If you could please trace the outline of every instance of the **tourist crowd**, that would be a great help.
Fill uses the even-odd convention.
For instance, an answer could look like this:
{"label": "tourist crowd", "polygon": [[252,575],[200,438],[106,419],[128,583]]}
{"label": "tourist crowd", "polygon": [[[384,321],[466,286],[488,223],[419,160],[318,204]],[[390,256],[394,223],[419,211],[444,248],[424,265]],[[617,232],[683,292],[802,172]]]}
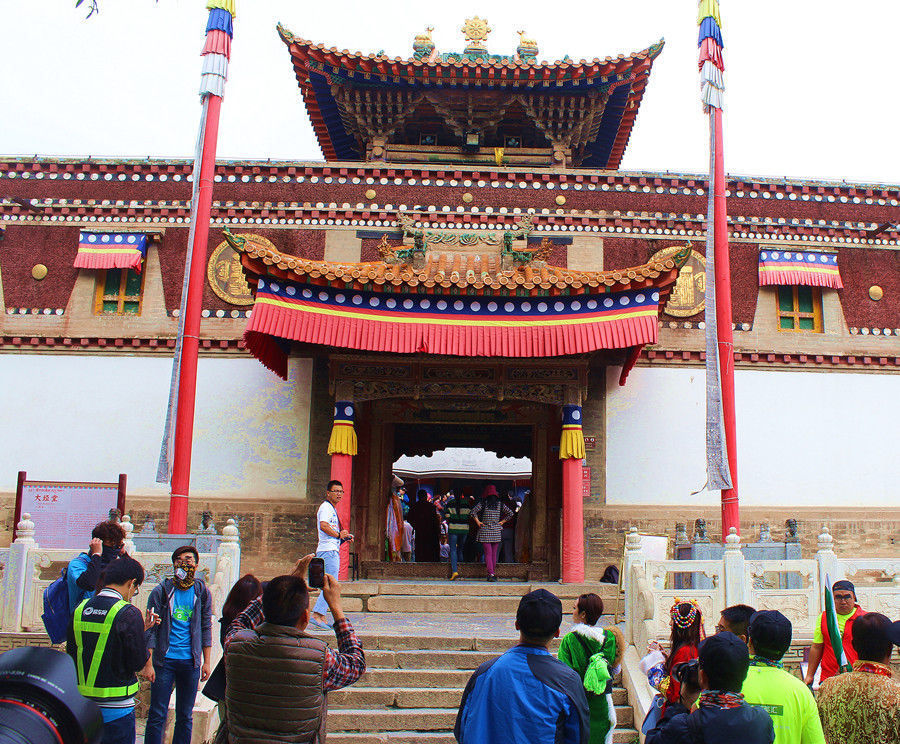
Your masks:
{"label": "tourist crowd", "polygon": [[[353,536],[343,530],[333,508],[320,513],[318,553],[325,569],[319,601],[313,611],[307,577],[314,554],[300,559],[291,573],[262,582],[248,573],[233,586],[221,611],[219,636],[225,653],[215,670],[211,670],[213,599],[198,571],[199,555],[192,545],[181,546],[172,553],[172,572],[151,590],[144,615],[131,602],[146,580],[143,566],[124,552],[125,531],[112,520],[94,528],[89,549],[70,562],[64,582],[71,612],[66,649],[75,662],[79,692],[97,702],[104,720],[102,744],[132,744],[135,740],[135,701],[140,675],[151,682],[145,743],[160,744],[173,689],[175,693],[174,744],[188,744],[192,737],[192,713],[199,683],[207,680],[202,693],[218,702],[221,722],[215,744],[324,742],[328,692],[353,684],[367,668],[363,648],[342,607],[336,565],[321,556]],[[900,623],[859,607],[852,583],[839,580],[831,589],[835,611],[823,613],[817,626],[803,680],[784,669],[784,659],[793,641],[793,625],[781,612],[738,605],[722,609],[713,635],[704,638],[704,618],[696,601],[676,601],[670,609],[670,637],[666,649],[654,642],[640,664],[657,693],[641,728],[647,744],[898,744],[900,740],[900,685],[891,672],[892,647],[900,644]],[[558,658],[549,651],[564,621],[561,600],[544,588],[522,596],[516,615],[519,644],[481,665],[470,677],[460,701],[454,732],[460,744],[499,742],[518,744],[610,744],[616,724],[613,685],[626,646],[617,627],[602,627],[603,603],[598,594],[581,594],[572,608],[572,629],[559,641]],[[338,649],[306,631],[314,614],[330,612]],[[336,506],[342,494],[341,483],[330,481],[325,503]],[[481,514],[491,507],[487,496]],[[820,680],[817,696],[811,689]]]}

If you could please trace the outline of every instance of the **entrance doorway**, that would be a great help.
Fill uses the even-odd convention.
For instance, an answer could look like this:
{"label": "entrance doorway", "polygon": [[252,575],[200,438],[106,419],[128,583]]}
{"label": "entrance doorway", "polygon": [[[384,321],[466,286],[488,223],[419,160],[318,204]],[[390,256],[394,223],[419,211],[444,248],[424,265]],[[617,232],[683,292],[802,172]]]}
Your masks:
{"label": "entrance doorway", "polygon": [[[439,562],[450,562],[450,550],[458,547],[457,554],[461,563],[481,563],[483,559],[482,545],[476,539],[477,530],[471,522],[467,531],[461,523],[470,509],[475,507],[489,487],[496,489],[502,504],[514,514],[505,522],[500,535],[499,560],[500,564],[529,563],[531,554],[530,535],[532,462],[529,456],[500,456],[494,451],[481,447],[448,447],[426,455],[402,455],[393,465],[393,474],[404,482],[403,493],[404,515],[424,492],[428,507],[416,507],[406,529],[408,544],[404,561],[420,562],[437,558]],[[437,543],[430,525],[432,512],[436,514],[439,527]],[[426,525],[416,533],[416,518],[425,517]],[[456,535],[451,542],[449,536],[452,531]]]}
{"label": "entrance doorway", "polygon": [[[438,496],[468,490],[477,497],[489,481],[502,493],[509,491],[523,499],[513,545],[515,561],[498,565],[498,576],[523,580],[548,580],[558,578],[560,561],[559,544],[561,470],[557,452],[551,450],[550,442],[559,442],[560,423],[554,406],[524,401],[456,400],[432,400],[416,401],[392,399],[367,402],[357,420],[366,423],[359,427],[360,445],[359,467],[354,467],[354,520],[365,529],[366,540],[359,548],[363,578],[425,578],[446,579],[449,575],[449,563],[391,563],[386,560],[385,535],[387,511],[396,464],[404,460],[431,458],[445,450],[485,451],[494,462],[513,458],[528,469],[514,472],[512,477],[466,465],[465,458],[451,453],[459,467],[406,478],[412,500],[419,484],[429,487]],[[485,571],[483,564],[474,563],[461,574],[477,576]]]}

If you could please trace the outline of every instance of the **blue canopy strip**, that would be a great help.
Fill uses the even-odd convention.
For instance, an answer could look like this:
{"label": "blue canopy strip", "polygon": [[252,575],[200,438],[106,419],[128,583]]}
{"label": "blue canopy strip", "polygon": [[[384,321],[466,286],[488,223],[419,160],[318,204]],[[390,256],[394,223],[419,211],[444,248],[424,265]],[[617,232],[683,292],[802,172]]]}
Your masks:
{"label": "blue canopy strip", "polygon": [[227,10],[217,9],[210,10],[209,17],[206,29],[207,33],[214,30],[218,30],[223,31],[233,38],[233,31],[232,16]]}
{"label": "blue canopy strip", "polygon": [[702,44],[703,40],[707,38],[712,38],[721,48],[725,48],[720,28],[716,22],[711,16],[707,16],[700,22],[698,45]]}

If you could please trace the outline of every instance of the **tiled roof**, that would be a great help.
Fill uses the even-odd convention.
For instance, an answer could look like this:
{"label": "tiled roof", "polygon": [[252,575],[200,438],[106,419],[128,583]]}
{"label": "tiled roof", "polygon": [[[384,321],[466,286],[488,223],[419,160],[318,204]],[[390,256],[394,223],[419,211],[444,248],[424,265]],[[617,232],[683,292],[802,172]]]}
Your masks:
{"label": "tiled roof", "polygon": [[653,62],[663,49],[663,40],[634,54],[590,60],[545,62],[454,57],[452,61],[441,58],[431,61],[358,53],[325,46],[297,37],[279,24],[278,30],[291,55],[296,76],[311,120],[326,160],[361,160],[363,155],[347,130],[332,90],[333,85],[362,85],[366,87],[480,89],[516,89],[524,92],[569,93],[579,96],[596,89],[608,91],[609,99],[585,166],[616,169],[621,161],[648,81]]}
{"label": "tiled roof", "polygon": [[243,256],[245,272],[258,276],[273,273],[269,267],[317,283],[339,283],[361,285],[375,284],[376,288],[403,287],[426,292],[454,288],[472,288],[483,292],[496,291],[534,290],[538,293],[559,290],[581,294],[592,290],[613,291],[648,286],[663,286],[674,282],[678,269],[687,257],[679,255],[637,266],[609,271],[578,271],[537,262],[503,270],[499,254],[472,254],[428,251],[421,269],[406,263],[386,263],[382,261],[355,263],[341,263],[303,258],[284,254],[271,247],[247,239],[231,243]]}

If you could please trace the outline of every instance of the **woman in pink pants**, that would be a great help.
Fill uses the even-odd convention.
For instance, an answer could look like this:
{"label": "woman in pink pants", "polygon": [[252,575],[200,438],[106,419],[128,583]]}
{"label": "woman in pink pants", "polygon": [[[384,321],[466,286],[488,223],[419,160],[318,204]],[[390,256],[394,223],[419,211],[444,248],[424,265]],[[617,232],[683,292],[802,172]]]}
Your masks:
{"label": "woman in pink pants", "polygon": [[496,581],[495,569],[502,536],[502,529],[506,522],[513,518],[513,512],[505,505],[501,503],[497,490],[493,485],[488,485],[483,492],[483,500],[476,505],[471,512],[471,516],[478,528],[476,539],[483,544],[488,581]]}

